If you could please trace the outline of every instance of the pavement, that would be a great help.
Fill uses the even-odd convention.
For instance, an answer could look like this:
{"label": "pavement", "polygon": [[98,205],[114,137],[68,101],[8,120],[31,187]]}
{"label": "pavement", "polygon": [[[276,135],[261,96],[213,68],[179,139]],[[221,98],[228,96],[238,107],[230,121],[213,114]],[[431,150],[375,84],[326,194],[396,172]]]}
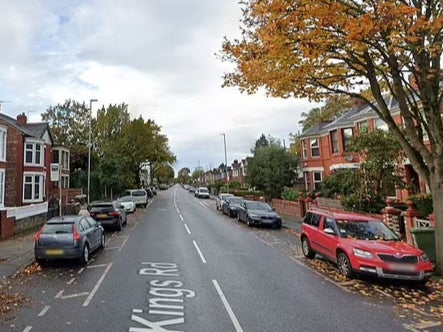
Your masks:
{"label": "pavement", "polygon": [[[16,236],[6,240],[0,241],[0,284],[3,279],[14,276],[24,270],[26,267],[34,262],[34,255],[33,251],[34,247],[34,237],[36,230],[27,234]],[[282,216],[282,227],[288,229],[293,229],[296,233],[300,233],[301,229],[302,219],[296,217],[286,216]],[[79,214],[88,213],[86,210],[80,210]]]}

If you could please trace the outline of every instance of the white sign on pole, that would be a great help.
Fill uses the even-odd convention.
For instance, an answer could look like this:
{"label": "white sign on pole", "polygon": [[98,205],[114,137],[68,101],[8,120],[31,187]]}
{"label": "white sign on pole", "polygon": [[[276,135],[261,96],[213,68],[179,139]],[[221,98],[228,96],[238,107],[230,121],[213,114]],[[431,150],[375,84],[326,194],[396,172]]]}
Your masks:
{"label": "white sign on pole", "polygon": [[51,163],[51,172],[50,177],[51,181],[55,182],[60,180],[60,167],[58,163]]}

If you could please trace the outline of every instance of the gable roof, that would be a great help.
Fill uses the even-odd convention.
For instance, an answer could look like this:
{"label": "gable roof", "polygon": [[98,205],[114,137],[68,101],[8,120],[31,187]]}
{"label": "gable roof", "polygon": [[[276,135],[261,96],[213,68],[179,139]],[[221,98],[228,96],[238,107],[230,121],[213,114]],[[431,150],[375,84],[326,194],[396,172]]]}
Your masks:
{"label": "gable roof", "polygon": [[51,133],[49,129],[49,124],[46,122],[32,123],[28,123],[24,125],[20,125],[17,120],[3,113],[0,113],[0,119],[2,120],[12,127],[19,131],[25,136],[30,137],[34,137],[40,139],[44,138],[45,133],[48,133],[52,143],[53,139]]}

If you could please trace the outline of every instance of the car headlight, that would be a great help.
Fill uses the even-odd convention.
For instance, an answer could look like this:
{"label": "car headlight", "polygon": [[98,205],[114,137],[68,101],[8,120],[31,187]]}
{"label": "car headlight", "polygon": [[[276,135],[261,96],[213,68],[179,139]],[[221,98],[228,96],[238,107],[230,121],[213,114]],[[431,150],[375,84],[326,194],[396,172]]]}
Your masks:
{"label": "car headlight", "polygon": [[252,218],[260,218],[260,217],[258,214],[254,214],[253,213],[249,214],[249,217]]}
{"label": "car headlight", "polygon": [[373,257],[372,253],[359,249],[355,248],[353,250],[355,256],[368,259],[372,259]]}
{"label": "car headlight", "polygon": [[423,262],[428,262],[430,261],[428,256],[424,253],[424,255],[423,253],[420,257],[420,260]]}

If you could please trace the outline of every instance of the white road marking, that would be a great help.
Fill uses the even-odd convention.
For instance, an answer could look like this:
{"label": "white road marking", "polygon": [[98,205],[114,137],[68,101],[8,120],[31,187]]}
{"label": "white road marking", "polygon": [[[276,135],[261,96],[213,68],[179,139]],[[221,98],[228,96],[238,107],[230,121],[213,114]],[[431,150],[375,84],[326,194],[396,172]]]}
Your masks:
{"label": "white road marking", "polygon": [[27,326],[23,331],[23,332],[27,332],[31,331],[32,327],[33,326]]}
{"label": "white road marking", "polygon": [[45,306],[38,315],[38,317],[41,317],[45,315],[48,310],[49,310],[51,306]]}
{"label": "white road marking", "polygon": [[84,267],[82,268],[78,271],[78,274],[80,274],[86,269]]}
{"label": "white road marking", "polygon": [[200,201],[197,202],[200,204],[207,209],[208,209],[208,206]]}
{"label": "white road marking", "polygon": [[71,278],[66,284],[70,285],[74,282],[76,278]]}
{"label": "white road marking", "polygon": [[123,242],[119,249],[117,250],[119,251],[123,250],[122,249],[125,245],[129,238],[129,236],[126,236],[126,237]]}
{"label": "white road marking", "polygon": [[64,289],[63,289],[57,293],[55,297],[56,299],[61,297],[63,295],[64,291]]}
{"label": "white road marking", "polygon": [[236,331],[239,332],[243,332],[243,330],[227,300],[222,291],[218,283],[214,278],[212,281],[216,289],[218,294],[220,297],[231,320],[232,321]]}
{"label": "white road marking", "polygon": [[85,296],[89,294],[89,292],[81,292],[83,293],[72,294],[60,297],[62,298],[60,299],[66,299],[78,297],[83,296]]}
{"label": "white road marking", "polygon": [[141,309],[133,309],[132,312],[135,313],[143,313],[143,310]]}
{"label": "white road marking", "polygon": [[197,241],[193,241],[193,243],[203,263],[206,264],[206,260],[204,256],[196,242]]}
{"label": "white road marking", "polygon": [[191,232],[187,225],[188,224],[184,224],[184,226],[186,229],[189,235],[191,234]]}
{"label": "white road marking", "polygon": [[88,297],[83,304],[84,307],[89,305],[90,302],[100,286],[106,276],[113,264],[114,263],[110,263],[96,284],[91,292]]}
{"label": "white road marking", "polygon": [[98,264],[96,265],[91,265],[87,266],[88,269],[99,268],[105,267],[109,264]]}
{"label": "white road marking", "polygon": [[184,222],[184,219],[182,215],[180,213],[179,216],[182,222],[183,220]]}

